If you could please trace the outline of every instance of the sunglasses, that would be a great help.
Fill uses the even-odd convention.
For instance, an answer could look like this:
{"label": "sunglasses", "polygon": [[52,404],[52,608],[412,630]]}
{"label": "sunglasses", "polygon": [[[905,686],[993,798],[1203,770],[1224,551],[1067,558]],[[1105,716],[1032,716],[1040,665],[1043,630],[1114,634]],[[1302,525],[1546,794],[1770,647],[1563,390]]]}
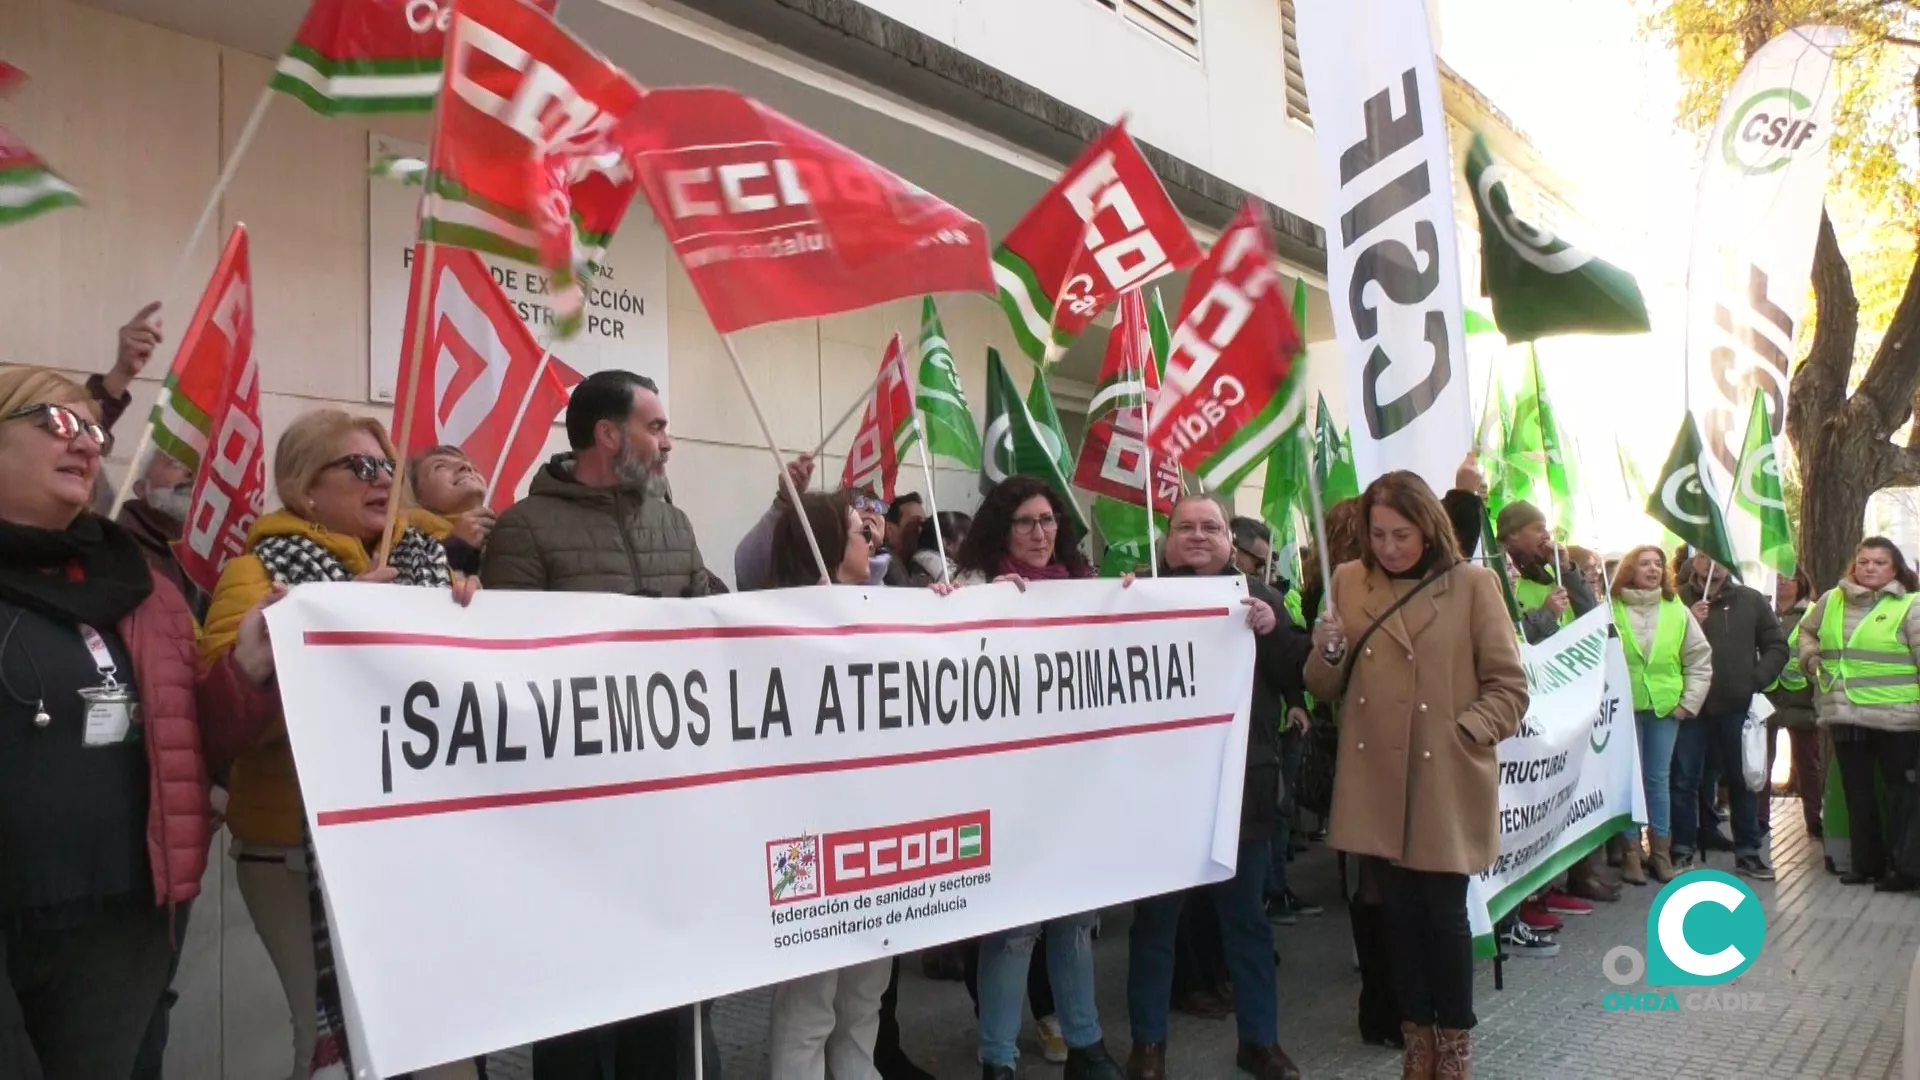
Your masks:
{"label": "sunglasses", "polygon": [[366,454],[351,454],[327,463],[325,469],[343,468],[349,470],[358,480],[371,483],[382,475],[391,478],[395,472],[395,465],[393,461]]}
{"label": "sunglasses", "polygon": [[6,416],[6,420],[33,419],[40,427],[56,437],[72,442],[82,435],[89,436],[96,444],[103,455],[111,452],[113,437],[101,424],[66,406],[52,403],[41,403],[21,407]]}
{"label": "sunglasses", "polygon": [[863,524],[856,532],[865,542],[870,547],[876,545],[877,539],[873,529],[868,525]]}

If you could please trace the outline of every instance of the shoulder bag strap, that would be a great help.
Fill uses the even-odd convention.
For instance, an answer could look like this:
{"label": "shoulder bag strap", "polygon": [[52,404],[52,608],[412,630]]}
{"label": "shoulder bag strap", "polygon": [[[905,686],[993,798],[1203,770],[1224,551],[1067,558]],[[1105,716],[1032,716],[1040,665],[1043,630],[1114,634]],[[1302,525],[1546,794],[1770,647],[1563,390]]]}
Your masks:
{"label": "shoulder bag strap", "polygon": [[1384,622],[1428,587],[1447,577],[1459,563],[1455,563],[1440,571],[1424,578],[1412,589],[1400,597],[1387,609],[1367,626],[1349,648],[1350,661],[1334,700],[1343,701],[1352,676],[1354,666],[1358,661],[1363,647]]}

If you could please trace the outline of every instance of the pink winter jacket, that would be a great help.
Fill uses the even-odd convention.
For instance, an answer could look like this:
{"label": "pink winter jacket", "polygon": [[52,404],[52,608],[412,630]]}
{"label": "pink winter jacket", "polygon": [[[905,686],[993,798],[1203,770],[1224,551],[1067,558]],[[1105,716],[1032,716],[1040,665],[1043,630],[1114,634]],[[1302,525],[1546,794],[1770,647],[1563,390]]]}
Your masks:
{"label": "pink winter jacket", "polygon": [[157,906],[170,906],[195,898],[207,863],[211,833],[208,767],[225,763],[259,736],[259,731],[245,728],[244,720],[263,711],[252,706],[264,692],[251,687],[229,656],[203,675],[199,674],[195,623],[183,597],[171,582],[156,573],[152,593],[116,627],[132,658],[149,764],[150,792],[147,841]]}

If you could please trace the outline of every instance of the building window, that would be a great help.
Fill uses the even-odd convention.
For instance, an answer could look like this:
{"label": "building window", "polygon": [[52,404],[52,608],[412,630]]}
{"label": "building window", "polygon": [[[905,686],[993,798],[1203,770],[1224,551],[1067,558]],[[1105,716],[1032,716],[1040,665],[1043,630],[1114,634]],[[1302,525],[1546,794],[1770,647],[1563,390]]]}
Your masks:
{"label": "building window", "polygon": [[1295,8],[1295,0],[1281,0],[1287,116],[1291,119],[1311,128],[1311,121],[1303,69],[1300,56]]}
{"label": "building window", "polygon": [[1095,0],[1099,5],[1122,14],[1129,22],[1195,60],[1200,58],[1200,31],[1199,0]]}

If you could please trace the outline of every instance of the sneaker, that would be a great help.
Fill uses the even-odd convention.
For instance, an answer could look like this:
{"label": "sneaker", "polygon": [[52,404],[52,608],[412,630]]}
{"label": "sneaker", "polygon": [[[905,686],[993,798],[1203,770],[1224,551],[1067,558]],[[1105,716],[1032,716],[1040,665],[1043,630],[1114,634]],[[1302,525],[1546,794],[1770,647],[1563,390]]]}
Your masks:
{"label": "sneaker", "polygon": [[1264,908],[1267,919],[1273,924],[1283,926],[1296,925],[1298,912],[1289,903],[1287,895],[1284,891],[1268,898],[1264,901]]}
{"label": "sneaker", "polygon": [[1542,906],[1548,911],[1561,915],[1583,916],[1592,914],[1595,906],[1589,901],[1572,896],[1557,889],[1548,889],[1544,896]]}
{"label": "sneaker", "polygon": [[1319,904],[1303,900],[1300,896],[1288,888],[1283,893],[1289,905],[1296,915],[1312,917],[1324,914],[1324,907]]}
{"label": "sneaker", "polygon": [[1046,1061],[1056,1064],[1064,1063],[1068,1056],[1068,1048],[1062,1033],[1057,1016],[1050,1015],[1039,1019],[1036,1023],[1037,1040]]}
{"label": "sneaker", "polygon": [[1101,1041],[1086,1047],[1072,1048],[1066,1056],[1062,1080],[1125,1080],[1125,1073],[1111,1057]]}
{"label": "sneaker", "polygon": [[1734,869],[1737,875],[1761,881],[1773,881],[1777,878],[1774,871],[1759,855],[1743,855],[1736,857]]}
{"label": "sneaker", "polygon": [[1674,874],[1678,874],[1696,869],[1694,853],[1675,850],[1671,856],[1671,864]]}
{"label": "sneaker", "polygon": [[1542,905],[1529,901],[1521,904],[1517,911],[1518,918],[1537,934],[1552,934],[1562,929],[1564,925],[1562,920],[1550,912]]}
{"label": "sneaker", "polygon": [[1528,928],[1524,921],[1514,921],[1500,939],[1508,957],[1550,958],[1558,955],[1560,950],[1559,944],[1536,934]]}

